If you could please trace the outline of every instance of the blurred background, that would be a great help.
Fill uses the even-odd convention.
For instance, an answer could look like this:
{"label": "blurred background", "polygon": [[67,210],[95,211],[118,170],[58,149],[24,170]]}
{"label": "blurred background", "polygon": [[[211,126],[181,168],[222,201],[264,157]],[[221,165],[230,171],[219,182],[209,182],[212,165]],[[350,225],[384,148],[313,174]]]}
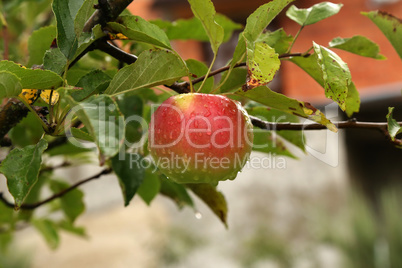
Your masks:
{"label": "blurred background", "polygon": [[[221,182],[218,187],[224,194],[229,205],[227,230],[206,206],[197,201],[197,211],[187,208],[178,210],[174,203],[162,197],[156,198],[148,208],[137,196],[125,209],[117,181],[106,177],[83,186],[87,211],[76,223],[87,228],[87,239],[66,234],[61,235],[61,246],[55,251],[50,250],[38,233],[30,228],[19,231],[10,256],[0,256],[0,267],[188,267],[215,267],[226,268],[249,267],[297,267],[372,267],[381,268],[402,267],[402,151],[396,149],[378,132],[351,130],[341,130],[337,135],[323,131],[307,131],[305,135],[310,154],[294,150],[299,159],[283,158],[271,158],[268,167],[246,167],[234,182]],[[294,52],[305,52],[315,42],[324,46],[335,37],[365,36],[377,43],[386,59],[382,61],[360,57],[340,50],[335,51],[347,62],[362,100],[361,112],[355,118],[364,121],[384,121],[389,106],[396,106],[394,118],[402,120],[401,92],[402,84],[402,61],[379,29],[359,12],[379,9],[402,18],[402,1],[394,0],[331,1],[344,4],[339,14],[307,27],[302,32],[293,48]],[[291,62],[283,61],[281,69],[270,86],[274,90],[322,108],[332,120],[342,120],[346,117],[325,99],[323,89],[311,78]],[[133,13],[147,19],[174,20],[193,16],[186,0],[135,0],[128,9]],[[213,0],[216,10],[243,25],[247,17],[259,6],[268,1],[254,0]],[[208,63],[212,57],[209,44],[193,41],[174,41],[174,47],[184,59],[194,58]],[[294,36],[300,27],[282,13],[271,25],[269,30],[283,29]],[[237,33],[220,50],[215,66],[224,66],[232,56],[238,38]],[[86,177],[87,170],[97,170],[92,166],[86,166],[78,171],[66,169],[59,171],[75,178]],[[38,8],[50,1],[17,1],[25,9]],[[30,33],[18,32],[18,24],[10,26],[22,45]],[[306,8],[321,1],[301,0],[293,2],[298,8]],[[265,158],[265,154],[255,153],[252,157]],[[24,47],[9,47],[10,50],[24,50]],[[0,189],[6,189],[5,182],[1,179]]]}

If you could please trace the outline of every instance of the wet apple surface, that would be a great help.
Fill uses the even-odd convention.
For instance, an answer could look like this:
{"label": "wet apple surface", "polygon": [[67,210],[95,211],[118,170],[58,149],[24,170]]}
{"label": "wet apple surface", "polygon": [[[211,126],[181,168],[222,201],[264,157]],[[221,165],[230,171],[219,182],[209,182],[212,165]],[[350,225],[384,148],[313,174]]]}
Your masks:
{"label": "wet apple surface", "polygon": [[193,93],[172,96],[160,105],[152,116],[149,129],[149,151],[160,171],[169,178],[179,183],[211,183],[215,184],[222,180],[233,179],[243,167],[249,158],[253,142],[252,124],[246,112],[238,102],[220,95]]}

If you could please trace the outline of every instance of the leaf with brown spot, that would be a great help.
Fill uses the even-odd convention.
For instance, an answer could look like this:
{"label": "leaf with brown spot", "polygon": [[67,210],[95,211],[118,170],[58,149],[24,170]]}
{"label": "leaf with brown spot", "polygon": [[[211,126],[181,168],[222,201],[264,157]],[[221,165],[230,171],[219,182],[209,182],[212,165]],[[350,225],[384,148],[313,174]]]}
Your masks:
{"label": "leaf with brown spot", "polygon": [[392,15],[385,12],[377,11],[373,11],[369,12],[364,12],[360,13],[367,17],[373,22],[374,22],[387,38],[395,49],[401,59],[402,59],[402,20]]}
{"label": "leaf with brown spot", "polygon": [[329,98],[338,103],[339,107],[344,111],[346,110],[346,103],[348,88],[351,82],[351,76],[350,71],[347,65],[337,54],[330,50],[313,42],[313,45],[318,65],[321,70],[322,74],[323,81],[323,85],[325,89],[325,96]]}
{"label": "leaf with brown spot", "polygon": [[256,87],[265,85],[269,83],[273,78],[275,74],[279,69],[280,65],[280,61],[277,54],[273,48],[266,44],[262,42],[258,42],[254,44],[253,48],[250,48],[249,43],[247,43],[247,52],[248,58],[247,62],[248,68],[248,72],[245,89],[248,90],[252,89]]}

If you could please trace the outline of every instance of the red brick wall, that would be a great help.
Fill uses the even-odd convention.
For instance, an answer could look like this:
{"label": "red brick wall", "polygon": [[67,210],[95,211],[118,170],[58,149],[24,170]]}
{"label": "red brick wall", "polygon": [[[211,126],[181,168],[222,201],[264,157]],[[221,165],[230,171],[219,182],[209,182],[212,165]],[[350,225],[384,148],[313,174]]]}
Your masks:
{"label": "red brick wall", "polygon": [[[359,34],[367,37],[377,43],[380,47],[381,53],[387,57],[387,60],[379,61],[374,59],[362,57],[346,52],[339,50],[333,50],[338,54],[347,62],[352,74],[352,78],[362,96],[382,92],[373,92],[374,86],[393,83],[400,82],[402,87],[402,61],[397,54],[391,45],[378,28],[366,17],[360,14],[361,11],[369,11],[368,0],[355,0],[351,1],[331,1],[345,4],[339,13],[316,24],[305,27],[295,44],[293,50],[295,52],[303,52],[312,46],[312,40],[321,45],[327,46],[329,41],[336,37],[351,37]],[[284,62],[283,65],[282,81],[285,94],[301,100],[325,100],[324,91],[317,83],[296,66],[289,62]],[[384,6],[380,8],[398,17],[402,17],[402,1],[396,4]],[[281,23],[287,32],[294,35],[299,30],[299,25],[284,17]],[[320,1],[306,0],[308,1],[295,1],[297,7],[308,7]]]}

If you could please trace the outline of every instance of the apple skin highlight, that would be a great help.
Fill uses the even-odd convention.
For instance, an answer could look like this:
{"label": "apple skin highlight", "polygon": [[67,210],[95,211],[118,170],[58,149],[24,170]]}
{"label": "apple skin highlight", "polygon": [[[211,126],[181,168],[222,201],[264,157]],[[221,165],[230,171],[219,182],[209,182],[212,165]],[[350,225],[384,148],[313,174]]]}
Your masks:
{"label": "apple skin highlight", "polygon": [[220,181],[234,179],[249,159],[253,142],[253,127],[247,113],[239,103],[224,96],[219,95],[196,93],[189,93],[170,97],[159,106],[152,116],[149,129],[149,139],[148,148],[159,170],[170,179],[178,183],[207,183],[216,184]]}

